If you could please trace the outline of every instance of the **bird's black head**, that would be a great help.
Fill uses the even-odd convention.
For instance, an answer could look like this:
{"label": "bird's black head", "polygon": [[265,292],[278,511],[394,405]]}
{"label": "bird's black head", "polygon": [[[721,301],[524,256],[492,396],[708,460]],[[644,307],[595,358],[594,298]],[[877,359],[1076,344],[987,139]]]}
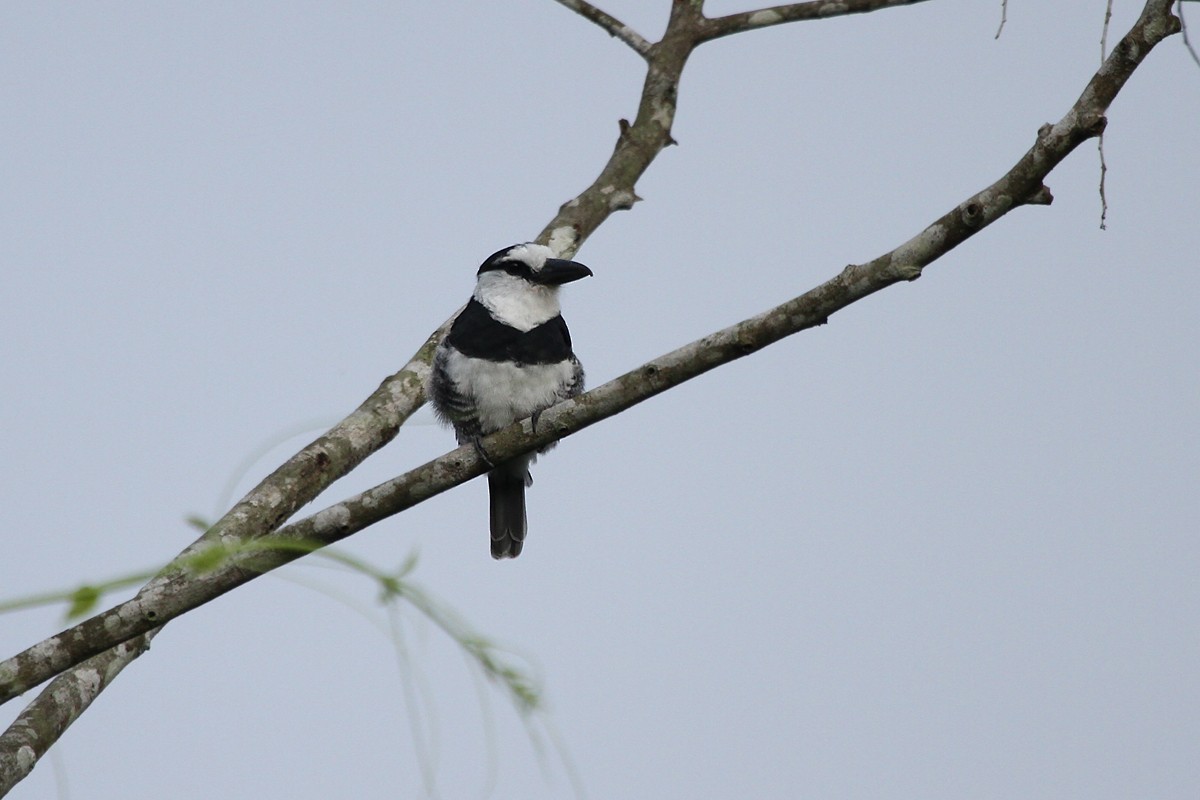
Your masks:
{"label": "bird's black head", "polygon": [[478,272],[481,276],[488,272],[499,271],[540,285],[557,286],[593,275],[592,271],[586,266],[577,262],[553,257],[555,252],[547,246],[531,243],[512,246],[499,251],[490,256],[481,266]]}

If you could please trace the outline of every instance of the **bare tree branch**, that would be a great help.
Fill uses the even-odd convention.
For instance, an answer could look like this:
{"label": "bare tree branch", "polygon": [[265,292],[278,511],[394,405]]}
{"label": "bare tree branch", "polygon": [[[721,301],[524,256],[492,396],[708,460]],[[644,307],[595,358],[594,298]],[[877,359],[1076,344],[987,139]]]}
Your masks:
{"label": "bare tree branch", "polygon": [[698,43],[749,30],[791,22],[813,20],[875,11],[887,8],[914,4],[926,0],[810,0],[803,2],[780,5],[754,11],[742,12],[716,18],[705,18]]}
{"label": "bare tree branch", "polygon": [[555,0],[560,4],[576,12],[585,18],[599,26],[612,36],[622,41],[644,58],[648,57],[652,44],[633,29],[611,15],[597,8],[585,0]]}
{"label": "bare tree branch", "polygon": [[[283,521],[396,435],[403,422],[424,402],[424,387],[432,354],[449,322],[432,334],[403,369],[388,378],[354,412],[287,461],[256,486],[217,523],[179,555],[183,559],[215,544],[248,541],[273,531]],[[0,798],[28,774],[38,760],[123,668],[144,652],[161,625],[143,627],[142,638],[130,638],[107,649],[88,648],[94,655],[81,663],[69,655],[72,648],[64,639],[78,633],[74,628],[25,651],[23,655],[48,677],[61,673],[24,710],[0,738]],[[26,669],[10,659],[0,663],[0,704],[43,681],[26,682],[23,673]],[[156,597],[179,578],[179,568],[171,564],[142,588],[135,599]],[[153,609],[147,610],[146,621],[153,621]]]}
{"label": "bare tree branch", "polygon": [[704,21],[699,9],[686,2],[673,2],[666,31],[649,56],[647,73],[634,123],[620,120],[618,137],[613,153],[592,184],[577,196],[565,203],[538,236],[537,241],[547,244],[560,254],[570,255],[614,212],[631,208],[640,199],[635,192],[636,183],[659,152],[675,142],[671,135],[675,115],[679,82],[688,58],[696,45],[699,27]]}
{"label": "bare tree branch", "polygon": [[126,665],[147,649],[157,629],[103,652],[54,679],[0,737],[0,797],[28,774],[48,749]]}
{"label": "bare tree branch", "polygon": [[[408,473],[269,534],[297,508],[395,434],[396,428],[422,401],[428,359],[441,331],[432,335],[407,367],[388,380],[353,414],[274,473],[184,553],[193,554],[220,543],[237,553],[237,545],[261,537],[280,546],[241,555],[232,564],[198,575],[174,566],[156,577],[133,599],[0,663],[0,702],[65,671],[61,678],[52,682],[0,739],[0,795],[8,791],[118,671],[141,651],[134,637],[153,632],[173,618],[308,551],[310,544],[326,545],[485,472],[472,447],[460,448]],[[484,440],[494,458],[505,459],[568,435],[720,365],[749,354],[794,333],[824,323],[831,314],[896,282],[917,279],[924,267],[1017,206],[1051,201],[1042,181],[1075,147],[1103,131],[1107,107],[1151,49],[1181,26],[1169,9],[1175,0],[1149,0],[1136,23],[1114,49],[1062,120],[1041,127],[1034,145],[1000,180],[964,201],[903,245],[865,264],[851,265],[822,285],[771,310],[685,346],[541,415],[538,433],[524,433],[524,421]],[[654,104],[667,102],[672,113],[678,74],[695,42],[701,18],[690,4],[674,3],[667,33],[652,57],[638,119],[623,135],[642,125],[659,128],[641,133],[656,149],[640,153],[641,140],[618,145],[606,169],[617,167],[622,183],[597,183],[562,209],[543,235],[571,250],[620,204],[593,207],[596,198],[631,189],[640,171],[669,140],[670,120],[653,120]],[[591,210],[575,217],[582,205]]]}

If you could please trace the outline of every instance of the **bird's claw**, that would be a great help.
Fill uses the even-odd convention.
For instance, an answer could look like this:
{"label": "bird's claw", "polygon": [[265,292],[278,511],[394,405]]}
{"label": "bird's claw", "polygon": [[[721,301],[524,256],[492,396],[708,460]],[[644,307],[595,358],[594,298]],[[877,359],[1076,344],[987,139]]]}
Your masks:
{"label": "bird's claw", "polygon": [[496,465],[492,461],[482,444],[481,437],[472,437],[471,443],[476,453],[482,462],[490,469],[494,469]]}
{"label": "bird's claw", "polygon": [[539,409],[534,411],[531,416],[531,432],[535,434],[537,433],[537,427],[538,421],[543,411]]}

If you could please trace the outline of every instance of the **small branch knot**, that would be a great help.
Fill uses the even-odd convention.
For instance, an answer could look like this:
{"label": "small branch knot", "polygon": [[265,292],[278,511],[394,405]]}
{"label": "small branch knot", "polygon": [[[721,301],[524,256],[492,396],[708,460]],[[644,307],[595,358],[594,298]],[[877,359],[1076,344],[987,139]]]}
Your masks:
{"label": "small branch knot", "polygon": [[1051,205],[1054,199],[1050,189],[1042,183],[1021,201],[1023,204],[1034,205]]}
{"label": "small branch knot", "polygon": [[743,356],[755,352],[758,348],[758,346],[752,337],[751,333],[747,331],[743,331],[738,336],[735,343],[736,350]]}
{"label": "small branch knot", "polygon": [[1081,120],[1081,129],[1087,138],[1093,138],[1102,134],[1106,128],[1107,124],[1107,118],[1102,114],[1097,113],[1092,116]]}
{"label": "small branch knot", "polygon": [[620,118],[618,121],[619,133],[617,147],[619,147],[628,140],[631,123],[625,118]]}
{"label": "small branch knot", "polygon": [[633,190],[622,190],[612,191],[608,197],[608,202],[610,209],[614,211],[631,209],[635,203],[643,200]]}
{"label": "small branch knot", "polygon": [[983,214],[983,207],[977,202],[972,201],[964,205],[962,211],[962,220],[964,224],[972,228],[976,227],[982,222]]}

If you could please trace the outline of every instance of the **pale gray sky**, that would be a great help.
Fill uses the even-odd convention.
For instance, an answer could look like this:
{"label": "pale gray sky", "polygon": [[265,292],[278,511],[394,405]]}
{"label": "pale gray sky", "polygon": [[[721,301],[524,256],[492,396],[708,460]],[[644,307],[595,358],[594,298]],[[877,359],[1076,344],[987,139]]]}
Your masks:
{"label": "pale gray sky", "polygon": [[[577,435],[537,465],[526,552],[514,563],[488,557],[485,484],[475,481],[351,539],[348,550],[386,565],[420,550],[416,578],[484,632],[532,658],[544,680],[550,719],[591,798],[1193,798],[1200,794],[1200,456],[1200,226],[1200,73],[1176,37],[1156,49],[1112,107],[1107,137],[1109,230],[1100,232],[1096,148],[1087,143],[1050,177],[1053,206],[1020,209],[929,268],[919,282],[894,287],[797,336]],[[10,3],[0,6],[0,365],[2,596],[7,597],[106,578],[164,562],[195,536],[183,516],[215,513],[226,482],[265,439],[315,420],[335,421],[355,406],[469,295],[478,262],[498,248],[534,236],[562,202],[587,186],[611,151],[619,118],[634,116],[644,65],[623,45],[549,0],[512,3]],[[567,289],[563,307],[592,386],[892,248],[1012,166],[1043,123],[1062,116],[1098,64],[1103,3],[1012,3],[998,42],[999,2],[941,3],[760,31],[704,45],[684,73],[675,138],[637,187],[645,202],[609,220],[578,254],[596,275]],[[400,670],[390,640],[345,606],[290,581],[268,576],[172,624],[81,720],[11,797],[52,798],[65,778],[71,798],[571,797],[572,787],[551,744],[540,755],[501,695],[481,687],[454,646],[410,612],[403,617],[410,662]],[[450,431],[418,423],[327,494],[333,501],[450,449]],[[57,630],[61,608],[0,619],[0,647],[6,656]],[[282,573],[372,603],[375,590],[361,580],[301,564]],[[657,39],[667,2],[606,2],[602,6]],[[272,448],[237,485],[240,493],[317,431]],[[415,747],[403,675],[420,698],[426,730]],[[1117,0],[1110,43],[1128,28],[1141,4]],[[712,15],[752,6],[709,2]]]}

